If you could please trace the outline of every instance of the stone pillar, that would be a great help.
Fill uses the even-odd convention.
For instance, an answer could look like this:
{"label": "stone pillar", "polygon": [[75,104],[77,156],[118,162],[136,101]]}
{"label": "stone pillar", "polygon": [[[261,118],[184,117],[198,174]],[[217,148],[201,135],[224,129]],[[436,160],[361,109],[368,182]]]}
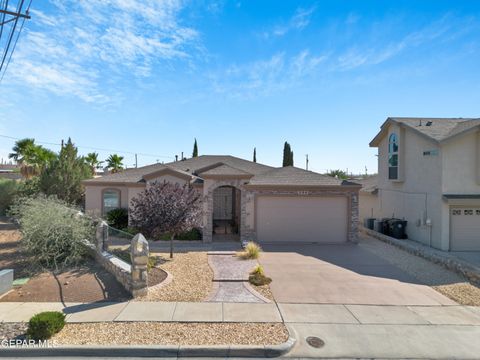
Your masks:
{"label": "stone pillar", "polygon": [[207,243],[212,242],[213,236],[213,191],[208,191],[203,199],[203,229],[202,234],[203,242]]}
{"label": "stone pillar", "polygon": [[132,279],[131,290],[133,296],[135,297],[139,296],[146,295],[148,291],[148,282],[147,267],[149,255],[149,246],[147,241],[142,234],[138,234],[131,240],[131,275]]}
{"label": "stone pillar", "polygon": [[106,251],[108,231],[108,226],[106,222],[102,221],[103,222],[99,223],[96,229],[96,248],[98,253],[101,254],[105,249]]}
{"label": "stone pillar", "polygon": [[358,237],[359,225],[358,227],[359,219],[359,197],[358,193],[351,193],[350,197],[350,224],[348,237],[349,241],[354,243],[358,243]]}

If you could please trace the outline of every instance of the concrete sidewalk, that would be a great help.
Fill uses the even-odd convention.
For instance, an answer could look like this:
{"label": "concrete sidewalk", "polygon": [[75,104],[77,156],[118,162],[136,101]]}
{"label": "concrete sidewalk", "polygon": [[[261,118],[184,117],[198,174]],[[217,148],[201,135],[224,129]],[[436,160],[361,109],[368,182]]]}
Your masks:
{"label": "concrete sidewalk", "polygon": [[[284,322],[288,328],[291,337],[297,341],[291,351],[281,358],[337,358],[351,359],[355,358],[384,359],[412,358],[419,359],[449,359],[454,358],[477,359],[480,352],[480,308],[465,306],[392,306],[370,305],[297,304],[213,303],[146,302],[130,302],[116,303],[70,304],[54,303],[0,303],[0,322],[15,322],[26,321],[37,312],[48,310],[65,311],[69,323],[82,322],[155,321],[166,322]],[[319,348],[314,348],[307,343],[306,339],[312,336],[320,338],[325,344]]]}
{"label": "concrete sidewalk", "polygon": [[205,302],[201,303],[177,302],[139,302],[132,301],[115,303],[103,302],[86,304],[74,303],[0,303],[0,322],[26,322],[35,314],[44,311],[63,311],[67,316],[66,321],[73,323],[79,322],[144,321],[167,322],[277,322],[310,324],[395,325],[461,325],[480,326],[480,308],[456,305],[452,306],[393,306],[359,305],[305,304],[277,304]]}

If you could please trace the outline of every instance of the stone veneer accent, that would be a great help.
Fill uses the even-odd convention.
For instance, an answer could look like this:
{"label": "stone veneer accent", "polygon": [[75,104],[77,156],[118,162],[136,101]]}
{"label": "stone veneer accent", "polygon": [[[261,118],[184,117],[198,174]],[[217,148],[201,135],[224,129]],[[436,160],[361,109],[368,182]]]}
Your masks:
{"label": "stone veneer accent", "polygon": [[221,181],[213,181],[210,185],[204,187],[203,204],[203,242],[212,242],[213,222],[213,191],[220,186],[231,186],[241,190],[240,241],[257,241],[256,233],[254,227],[248,225],[248,223],[254,223],[254,221],[247,222],[247,219],[251,220],[256,215],[250,209],[255,209],[255,198],[259,195],[284,195],[313,196],[346,196],[348,201],[349,223],[347,236],[349,242],[358,243],[359,219],[359,203],[358,190],[328,190],[324,189],[314,190],[265,189],[251,188],[245,185],[246,179],[236,179],[226,180],[222,179]]}
{"label": "stone veneer accent", "polygon": [[104,250],[107,237],[107,225],[104,221],[98,225],[96,232],[96,246],[86,242],[87,245],[97,261],[109,272],[114,275],[117,281],[134,297],[146,295],[148,291],[148,287],[147,266],[149,254],[149,248],[148,243],[142,234],[138,234],[132,239],[130,249],[131,253],[132,265],[129,264]]}

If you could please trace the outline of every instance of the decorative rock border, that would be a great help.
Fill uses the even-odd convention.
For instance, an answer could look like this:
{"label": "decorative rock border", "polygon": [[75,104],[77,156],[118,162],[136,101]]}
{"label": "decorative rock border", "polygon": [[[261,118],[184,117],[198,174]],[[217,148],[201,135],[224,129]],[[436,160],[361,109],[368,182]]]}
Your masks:
{"label": "decorative rock border", "polygon": [[414,255],[419,256],[434,263],[438,264],[463,276],[476,285],[480,285],[480,268],[468,262],[458,258],[443,251],[432,248],[419,243],[416,243],[410,240],[403,240],[394,238],[364,227],[360,227],[360,230],[364,233],[379,240],[395,246]]}
{"label": "decorative rock border", "polygon": [[5,357],[84,357],[104,357],[107,353],[109,357],[211,357],[257,357],[268,358],[282,356],[291,350],[296,343],[296,339],[289,333],[289,337],[286,342],[276,345],[231,345],[209,346],[142,346],[61,346],[52,348],[46,347],[32,347],[2,348],[0,354],[0,358]]}

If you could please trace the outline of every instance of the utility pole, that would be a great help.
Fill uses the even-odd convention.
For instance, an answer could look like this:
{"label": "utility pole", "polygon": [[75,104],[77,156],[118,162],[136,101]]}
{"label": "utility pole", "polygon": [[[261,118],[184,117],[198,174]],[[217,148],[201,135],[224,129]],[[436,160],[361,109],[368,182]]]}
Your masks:
{"label": "utility pole", "polygon": [[139,167],[138,166],[138,162],[137,155],[135,152],[135,168]]}
{"label": "utility pole", "polygon": [[308,154],[306,154],[306,170],[308,170],[309,161]]}

